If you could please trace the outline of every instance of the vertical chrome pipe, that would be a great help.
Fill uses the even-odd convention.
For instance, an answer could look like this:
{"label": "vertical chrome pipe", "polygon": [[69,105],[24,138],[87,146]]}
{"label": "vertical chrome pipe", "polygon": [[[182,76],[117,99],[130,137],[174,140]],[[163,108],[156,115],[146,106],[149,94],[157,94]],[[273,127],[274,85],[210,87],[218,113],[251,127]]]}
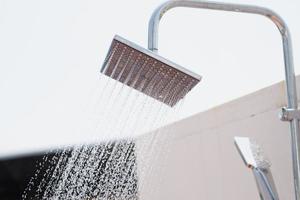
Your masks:
{"label": "vertical chrome pipe", "polygon": [[[292,47],[289,29],[283,19],[276,13],[269,9],[255,6],[234,4],[221,3],[217,2],[210,2],[191,0],[172,0],[164,3],[157,8],[153,13],[149,22],[148,37],[148,49],[157,52],[158,50],[158,34],[159,24],[160,20],[165,13],[169,10],[176,7],[184,7],[206,9],[226,11],[248,13],[252,14],[256,14],[264,16],[270,19],[277,27],[281,34],[282,38],[285,68],[285,74],[287,97],[287,109],[298,110],[297,101],[297,97],[296,84],[293,61]],[[300,157],[299,146],[300,142],[299,129],[299,120],[295,118],[290,123],[292,159],[293,161],[293,170],[295,193],[295,199],[300,200],[300,182],[299,178],[300,172]]]}

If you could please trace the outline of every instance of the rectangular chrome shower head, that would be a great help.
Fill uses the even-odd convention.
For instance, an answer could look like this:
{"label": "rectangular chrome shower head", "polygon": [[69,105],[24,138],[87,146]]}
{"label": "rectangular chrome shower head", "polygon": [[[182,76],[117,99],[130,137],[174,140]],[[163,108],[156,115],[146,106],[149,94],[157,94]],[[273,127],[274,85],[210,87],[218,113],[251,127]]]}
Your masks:
{"label": "rectangular chrome shower head", "polygon": [[112,43],[101,70],[102,73],[114,79],[147,95],[172,107],[180,100],[201,80],[201,76],[198,75],[164,58],[125,39],[119,36],[115,36]]}

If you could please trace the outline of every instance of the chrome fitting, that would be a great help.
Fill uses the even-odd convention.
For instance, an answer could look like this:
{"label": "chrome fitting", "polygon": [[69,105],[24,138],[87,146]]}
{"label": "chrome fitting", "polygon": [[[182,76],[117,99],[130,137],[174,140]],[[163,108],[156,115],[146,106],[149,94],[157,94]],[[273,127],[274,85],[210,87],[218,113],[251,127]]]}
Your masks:
{"label": "chrome fitting", "polygon": [[298,119],[299,121],[300,117],[300,110],[296,109],[292,109],[284,107],[282,107],[280,112],[279,115],[280,120],[285,121],[292,121],[294,119]]}

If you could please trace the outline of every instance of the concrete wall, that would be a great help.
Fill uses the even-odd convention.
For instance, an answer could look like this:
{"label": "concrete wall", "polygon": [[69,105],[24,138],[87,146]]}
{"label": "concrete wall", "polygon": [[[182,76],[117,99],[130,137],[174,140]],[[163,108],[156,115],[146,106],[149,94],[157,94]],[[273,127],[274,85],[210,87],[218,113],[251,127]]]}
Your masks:
{"label": "concrete wall", "polygon": [[261,145],[272,164],[271,168],[280,198],[285,200],[293,199],[293,189],[289,127],[287,122],[281,122],[278,117],[279,108],[285,105],[285,87],[282,82],[249,95],[178,122],[153,133],[142,136],[137,142],[137,150],[140,178],[140,195],[142,200],[223,200],[250,200],[259,199],[254,178],[250,170],[245,167],[233,143],[233,136],[245,136],[253,138]]}

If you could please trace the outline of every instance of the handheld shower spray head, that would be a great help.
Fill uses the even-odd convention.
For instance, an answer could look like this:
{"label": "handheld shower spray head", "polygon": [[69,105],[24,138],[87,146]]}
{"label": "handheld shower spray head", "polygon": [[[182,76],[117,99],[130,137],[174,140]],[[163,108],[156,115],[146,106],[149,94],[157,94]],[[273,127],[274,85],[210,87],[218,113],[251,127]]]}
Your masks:
{"label": "handheld shower spray head", "polygon": [[234,137],[235,145],[246,166],[252,169],[256,182],[259,192],[260,198],[263,200],[279,200],[277,192],[271,172],[270,168],[271,164],[270,163],[265,157],[262,150],[258,144],[252,140],[246,137]]}
{"label": "handheld shower spray head", "polygon": [[250,168],[259,168],[263,169],[268,168],[271,166],[270,162],[268,161],[263,153],[263,152],[259,145],[255,142],[246,137],[235,137],[234,139],[236,147],[246,166]]}

